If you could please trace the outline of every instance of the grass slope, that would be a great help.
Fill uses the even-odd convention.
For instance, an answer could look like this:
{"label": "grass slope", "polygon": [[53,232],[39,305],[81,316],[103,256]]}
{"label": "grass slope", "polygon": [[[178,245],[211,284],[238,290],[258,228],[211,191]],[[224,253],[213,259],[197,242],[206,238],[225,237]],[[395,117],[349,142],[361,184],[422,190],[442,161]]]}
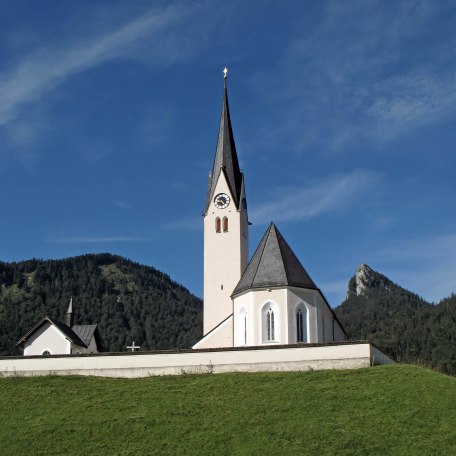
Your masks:
{"label": "grass slope", "polygon": [[139,455],[143,454],[202,455],[285,455],[289,454],[350,455],[399,455],[456,454],[456,379],[419,368],[395,365],[350,371],[328,371],[297,373],[190,375],[129,380],[73,377],[0,378],[0,438],[2,455],[38,454],[58,454]]}

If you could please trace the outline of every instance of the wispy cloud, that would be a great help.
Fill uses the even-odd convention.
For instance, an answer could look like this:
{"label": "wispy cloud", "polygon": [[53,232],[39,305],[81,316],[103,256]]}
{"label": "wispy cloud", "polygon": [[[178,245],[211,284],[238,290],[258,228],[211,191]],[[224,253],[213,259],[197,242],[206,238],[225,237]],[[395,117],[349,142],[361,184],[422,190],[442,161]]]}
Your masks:
{"label": "wispy cloud", "polygon": [[41,98],[72,75],[96,66],[110,60],[124,58],[134,58],[134,50],[142,46],[145,39],[151,45],[147,47],[148,58],[156,64],[171,63],[189,54],[198,44],[198,40],[191,41],[181,29],[179,34],[172,32],[185,21],[192,18],[198,9],[198,5],[191,7],[178,3],[160,11],[151,11],[126,23],[117,29],[86,39],[75,39],[62,45],[49,46],[31,52],[17,63],[16,67],[0,74],[0,125],[7,123],[16,117],[22,107]]}
{"label": "wispy cloud", "polygon": [[350,204],[363,192],[373,185],[379,178],[378,174],[367,171],[357,171],[350,174],[338,175],[316,181],[311,186],[291,187],[276,189],[275,194],[280,195],[275,199],[253,208],[250,212],[250,219],[258,224],[271,221],[293,221],[309,219],[328,212],[341,208]]}
{"label": "wispy cloud", "polygon": [[131,204],[125,202],[120,200],[118,200],[113,203],[118,207],[122,209],[130,209],[132,207]]}
{"label": "wispy cloud", "polygon": [[[375,254],[379,259],[393,261],[415,261],[424,263],[431,261],[437,261],[447,257],[454,258],[456,265],[456,234],[447,234],[443,235],[436,235],[423,238],[407,239],[398,245],[394,244],[384,247]],[[456,283],[456,275],[455,277],[455,285]]]}
{"label": "wispy cloud", "polygon": [[[442,43],[440,22],[449,7],[445,2],[435,3],[423,0],[390,3],[373,0],[348,2],[330,1],[321,3],[321,20],[301,29],[290,40],[274,70],[252,76],[252,85],[263,95],[267,93],[277,115],[275,119],[276,142],[297,144],[318,143],[335,153],[361,141],[375,147],[378,142],[393,140],[416,129],[439,121],[444,117],[456,113],[456,87],[454,79],[454,60],[456,56],[456,39],[453,34],[436,50],[435,42]],[[300,134],[289,133],[290,129]]]}
{"label": "wispy cloud", "polygon": [[412,239],[397,240],[385,245],[380,249],[374,249],[368,256],[372,266],[379,265],[380,271],[388,276],[393,281],[421,295],[426,299],[436,302],[456,291],[456,233],[419,237]]}
{"label": "wispy cloud", "polygon": [[181,231],[181,230],[186,231],[190,230],[195,231],[202,230],[203,226],[202,219],[203,218],[195,216],[190,216],[192,217],[187,217],[183,218],[164,224],[163,227],[166,230]]}
{"label": "wispy cloud", "polygon": [[66,237],[50,239],[46,242],[53,243],[72,244],[77,243],[115,243],[136,242],[140,242],[147,241],[147,239],[138,237],[120,236],[109,236],[105,237]]}
{"label": "wispy cloud", "polygon": [[394,125],[404,128],[410,125],[419,125],[439,118],[448,112],[456,109],[456,85],[452,76],[446,78],[431,74],[421,73],[415,73],[396,76],[385,80],[374,87],[371,94],[372,101],[367,110],[368,114],[390,125]]}

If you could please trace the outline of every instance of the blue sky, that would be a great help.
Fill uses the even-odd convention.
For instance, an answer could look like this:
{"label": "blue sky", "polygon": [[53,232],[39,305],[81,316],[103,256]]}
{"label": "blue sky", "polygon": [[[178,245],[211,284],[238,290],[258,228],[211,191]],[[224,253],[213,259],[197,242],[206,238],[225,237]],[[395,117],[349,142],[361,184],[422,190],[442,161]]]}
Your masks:
{"label": "blue sky", "polygon": [[239,158],[245,174],[253,251],[271,220],[275,223],[334,307],[344,299],[348,280],[359,264],[365,263],[427,299],[437,301],[456,291],[456,5],[451,1],[196,1],[192,2],[130,1],[54,2],[56,1],[1,1],[0,36],[0,261],[17,261],[32,258],[60,258],[92,252],[112,252],[162,270],[196,294],[203,295],[202,218],[207,180],[215,151],[223,85],[222,67],[228,66],[230,108]]}

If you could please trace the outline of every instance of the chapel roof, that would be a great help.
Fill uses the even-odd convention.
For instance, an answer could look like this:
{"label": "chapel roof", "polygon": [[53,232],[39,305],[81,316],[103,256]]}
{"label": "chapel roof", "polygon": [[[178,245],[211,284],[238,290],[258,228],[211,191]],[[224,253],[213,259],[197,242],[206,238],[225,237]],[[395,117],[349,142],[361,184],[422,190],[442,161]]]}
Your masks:
{"label": "chapel roof", "polygon": [[73,344],[87,348],[86,344],[72,329],[64,323],[49,317],[45,316],[16,343],[16,345],[21,345],[26,342],[26,340],[38,330],[43,324],[48,323],[53,325],[63,333]]}
{"label": "chapel roof", "polygon": [[89,344],[94,334],[97,329],[97,324],[93,324],[89,325],[74,325],[71,329],[78,335],[80,339],[84,341],[86,345],[90,345]]}
{"label": "chapel roof", "polygon": [[284,286],[293,286],[301,288],[314,289],[318,289],[290,247],[274,224],[275,223],[271,223],[232,294],[234,296],[251,289]]}
{"label": "chapel roof", "polygon": [[238,210],[242,203],[243,179],[237,156],[235,142],[231,124],[227,91],[226,79],[225,77],[222,107],[218,137],[215,155],[212,171],[209,176],[208,190],[206,199],[205,212],[206,213],[214,196],[216,186],[220,176],[223,173],[226,179],[236,207]]}

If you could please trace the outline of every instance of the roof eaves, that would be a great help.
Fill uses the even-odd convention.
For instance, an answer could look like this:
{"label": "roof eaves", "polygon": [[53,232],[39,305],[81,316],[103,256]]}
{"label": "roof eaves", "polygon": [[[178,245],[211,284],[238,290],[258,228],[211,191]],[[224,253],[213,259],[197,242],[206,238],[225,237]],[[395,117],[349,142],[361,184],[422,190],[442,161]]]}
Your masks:
{"label": "roof eaves", "polygon": [[18,346],[27,340],[35,331],[41,327],[44,322],[47,321],[52,324],[53,323],[51,319],[47,316],[45,316],[23,336],[22,337],[17,343],[16,341],[16,346]]}

